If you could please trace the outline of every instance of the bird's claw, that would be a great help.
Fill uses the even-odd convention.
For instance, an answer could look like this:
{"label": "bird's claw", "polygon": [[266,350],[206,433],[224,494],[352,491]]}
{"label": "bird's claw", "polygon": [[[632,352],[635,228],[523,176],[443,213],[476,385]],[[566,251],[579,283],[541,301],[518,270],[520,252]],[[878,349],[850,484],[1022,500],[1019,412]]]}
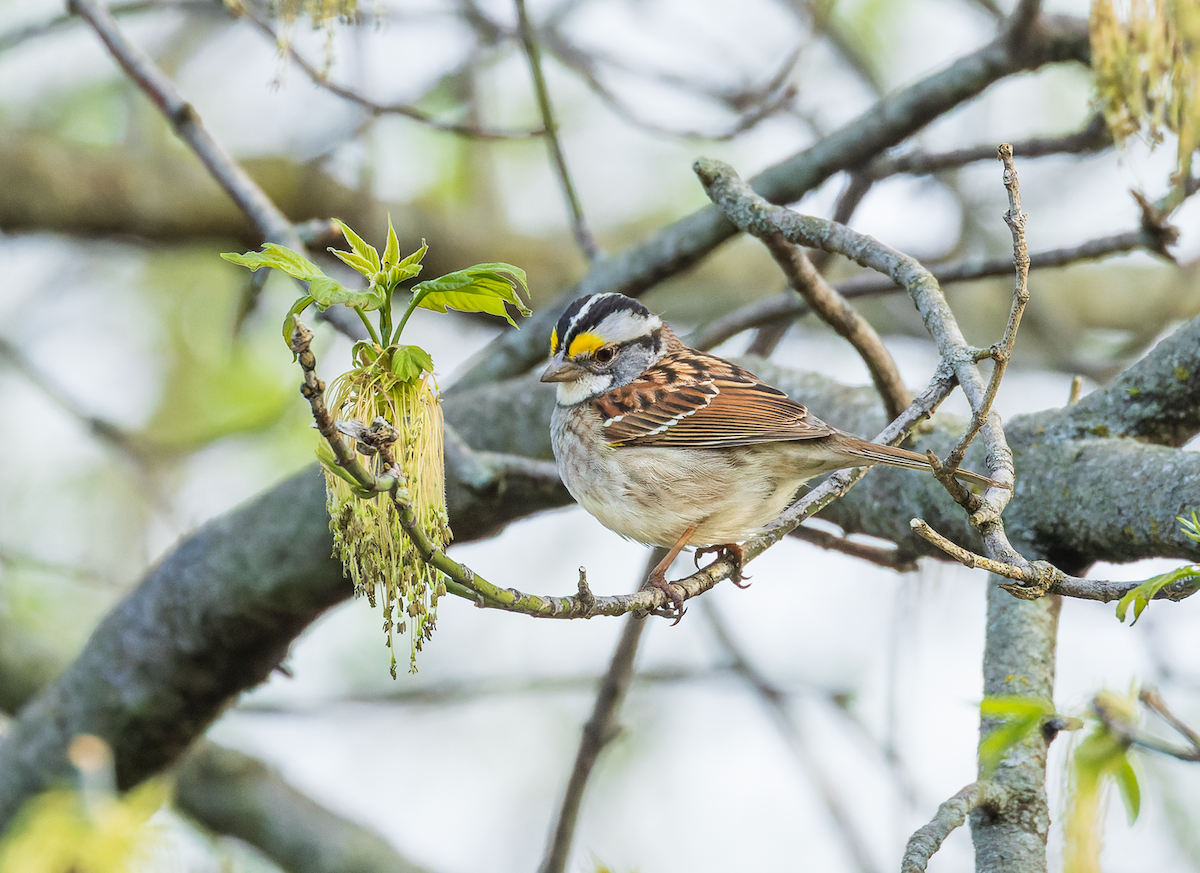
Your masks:
{"label": "bird's claw", "polygon": [[697,548],[694,555],[695,562],[698,569],[700,557],[705,554],[716,553],[716,561],[728,559],[735,565],[729,580],[736,586],[742,589],[749,587],[748,580],[752,577],[744,576],[742,572],[742,565],[744,558],[744,548],[739,544],[732,543],[726,544]]}
{"label": "bird's claw", "polygon": [[672,583],[665,580],[665,574],[651,574],[647,581],[647,585],[658,589],[664,592],[671,602],[671,607],[663,606],[650,611],[652,615],[673,619],[671,627],[679,623],[686,611],[684,607],[685,593],[681,586]]}

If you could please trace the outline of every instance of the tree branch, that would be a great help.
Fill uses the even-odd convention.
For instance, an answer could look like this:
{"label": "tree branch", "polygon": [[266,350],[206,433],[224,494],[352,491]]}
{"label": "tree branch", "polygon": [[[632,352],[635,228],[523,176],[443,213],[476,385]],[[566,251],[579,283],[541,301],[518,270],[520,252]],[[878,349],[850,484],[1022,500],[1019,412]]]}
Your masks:
{"label": "tree branch", "polygon": [[882,399],[889,419],[897,418],[911,401],[911,397],[890,354],[876,331],[840,294],[827,283],[807,257],[801,247],[790,242],[779,231],[759,236],[786,275],[791,286],[822,319],[853,346],[863,360]]}
{"label": "tree branch", "polygon": [[[754,190],[772,203],[793,202],[837,172],[860,166],[1004,77],[1051,63],[1088,60],[1089,50],[1086,22],[1078,18],[1044,17],[1018,52],[999,38],[914,85],[882,99],[855,120],[804,151],[766,170],[752,180]],[[616,291],[635,297],[660,281],[692,266],[735,232],[732,226],[711,206],[690,215],[619,254],[600,259],[574,288],[524,322],[522,331],[509,331],[469,362],[449,392],[521,373],[544,357],[550,332],[567,300],[597,292]]]}
{"label": "tree branch", "polygon": [[[573,769],[561,803],[551,840],[539,869],[540,873],[561,873],[566,867],[585,788],[601,752],[619,733],[618,717],[633,676],[635,659],[641,635],[645,626],[645,617],[632,614],[627,616],[608,668],[601,682],[591,717],[584,725]],[[666,554],[664,549],[653,549],[650,554],[645,570],[639,577],[639,584]]]}
{"label": "tree branch", "polygon": [[[432,129],[474,139],[487,140],[528,139],[542,135],[543,129],[517,130],[498,130],[482,128],[474,125],[444,121],[409,104],[397,103],[382,103],[368,98],[354,90],[331,81],[327,76],[289,46],[281,52],[288,59],[316,86],[360,107],[372,116],[401,115]],[[241,4],[230,8],[235,16],[243,17],[277,46],[282,45],[282,40],[269,23],[256,14],[250,4]]]}
{"label": "tree branch", "polygon": [[203,741],[186,755],[175,775],[174,798],[179,809],[206,827],[243,840],[254,846],[289,873],[425,873],[426,869],[399,853],[380,834],[325,809],[287,783],[277,772],[250,756]]}
{"label": "tree branch", "polygon": [[1007,792],[989,782],[984,781],[970,784],[940,805],[933,819],[914,833],[908,841],[901,863],[901,873],[925,873],[929,861],[952,831],[964,824],[969,813],[976,808],[1000,809],[1008,800]]}
{"label": "tree branch", "polygon": [[[69,0],[67,9],[79,15],[93,28],[131,80],[149,97],[176,133],[193,151],[211,175],[249,219],[264,240],[279,243],[307,256],[307,251],[298,230],[245,171],[205,128],[197,112],[182,96],[174,84],[143,50],[126,39],[108,10],[94,0]],[[322,318],[353,339],[361,339],[365,334],[346,308],[334,306],[322,311]],[[243,307],[246,312],[253,308],[254,300],[250,298]]]}

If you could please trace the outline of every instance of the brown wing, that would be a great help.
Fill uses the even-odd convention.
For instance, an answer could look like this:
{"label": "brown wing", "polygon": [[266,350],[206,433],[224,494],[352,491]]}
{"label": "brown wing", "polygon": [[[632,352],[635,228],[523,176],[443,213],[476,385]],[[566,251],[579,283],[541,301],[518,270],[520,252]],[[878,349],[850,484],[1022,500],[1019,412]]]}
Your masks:
{"label": "brown wing", "polygon": [[785,395],[739,367],[720,358],[689,351],[668,356],[627,385],[598,396],[592,401],[602,417],[604,437],[610,445],[700,448],[720,448],[783,440],[812,439],[830,435],[835,431]]}

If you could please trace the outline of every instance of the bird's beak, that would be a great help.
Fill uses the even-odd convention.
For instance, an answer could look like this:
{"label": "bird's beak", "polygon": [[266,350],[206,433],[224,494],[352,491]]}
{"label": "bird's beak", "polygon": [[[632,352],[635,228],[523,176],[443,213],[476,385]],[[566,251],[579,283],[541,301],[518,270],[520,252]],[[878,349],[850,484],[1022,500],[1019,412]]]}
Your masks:
{"label": "bird's beak", "polygon": [[540,381],[548,383],[557,382],[569,382],[574,381],[582,375],[583,370],[573,362],[565,360],[561,350],[547,366],[541,375]]}

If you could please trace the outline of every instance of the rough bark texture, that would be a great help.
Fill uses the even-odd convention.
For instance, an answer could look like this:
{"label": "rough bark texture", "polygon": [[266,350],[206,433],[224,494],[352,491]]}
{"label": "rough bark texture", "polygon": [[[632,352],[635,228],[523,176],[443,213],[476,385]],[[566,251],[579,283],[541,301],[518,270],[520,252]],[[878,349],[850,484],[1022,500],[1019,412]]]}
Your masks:
{"label": "rough bark texture", "polygon": [[[1037,730],[1008,754],[991,778],[1007,793],[1008,801],[999,812],[979,807],[970,814],[977,869],[980,873],[1041,873],[1046,870],[1046,843],[1050,821],[1045,785],[1047,742]],[[1033,601],[1018,600],[999,588],[994,576],[988,593],[986,639],[984,657],[984,695],[1018,695],[1053,699],[1057,626],[1062,598],[1052,596]],[[986,722],[981,728],[981,735],[994,726]]]}
{"label": "rough bark texture", "polygon": [[7,822],[25,798],[72,772],[64,751],[73,736],[87,732],[104,738],[115,751],[119,786],[129,787],[173,762],[201,734],[237,691],[263,682],[285,655],[292,639],[322,611],[350,595],[350,587],[331,555],[331,539],[323,513],[293,511],[297,506],[315,506],[323,502],[323,482],[311,471],[294,478],[239,509],[200,528],[149,574],[145,582],[103,619],[78,659],[19,715],[0,749],[0,822]]}

